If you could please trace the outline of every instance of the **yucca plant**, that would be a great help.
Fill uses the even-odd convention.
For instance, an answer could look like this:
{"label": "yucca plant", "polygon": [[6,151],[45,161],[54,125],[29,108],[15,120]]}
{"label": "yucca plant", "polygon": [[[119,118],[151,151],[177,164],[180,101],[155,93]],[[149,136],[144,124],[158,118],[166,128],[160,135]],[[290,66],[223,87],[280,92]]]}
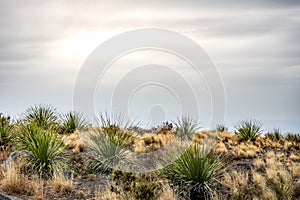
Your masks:
{"label": "yucca plant", "polygon": [[208,151],[205,145],[201,146],[195,144],[190,147],[177,159],[171,164],[164,168],[162,172],[163,175],[177,183],[185,185],[190,186],[190,198],[193,199],[197,198],[200,199],[212,199],[212,192],[211,185],[216,182],[218,182],[224,173],[225,167],[222,161],[214,156],[212,151]]}
{"label": "yucca plant", "polygon": [[133,135],[125,131],[127,129],[131,127],[129,121],[125,121],[123,115],[120,114],[110,115],[107,113],[100,115],[100,119],[98,121],[100,128],[92,130],[84,137],[90,154],[90,160],[89,165],[92,170],[99,172],[104,172],[109,170],[118,166],[126,154],[127,152],[127,147],[132,143],[133,139]]}
{"label": "yucca plant", "polygon": [[279,179],[274,181],[270,183],[270,187],[275,191],[278,198],[279,199],[288,200],[292,199],[292,198],[294,191],[294,186],[292,180],[287,179],[287,180],[282,179],[284,178],[279,178]]}
{"label": "yucca plant", "polygon": [[87,138],[86,142],[90,160],[89,161],[89,167],[92,171],[99,172],[104,172],[108,171],[113,168],[118,166],[118,165],[122,160],[125,156],[127,151],[123,148],[117,145],[119,142],[119,140],[114,140],[114,138],[110,138],[102,132],[100,129],[98,133],[91,133],[87,134]]}
{"label": "yucca plant", "polygon": [[35,105],[35,106],[28,108],[23,115],[24,115],[24,122],[27,124],[35,123],[37,126],[43,129],[48,129],[57,128],[58,124],[58,117],[59,115],[57,111],[54,107],[47,105]]}
{"label": "yucca plant", "polygon": [[250,140],[251,141],[255,141],[257,137],[261,134],[262,130],[262,126],[261,122],[254,119],[250,119],[250,120],[247,121],[247,120],[240,121],[236,128],[235,134],[238,135],[241,141],[246,141]]}
{"label": "yucca plant", "polygon": [[57,134],[52,130],[46,130],[41,128],[37,125],[34,122],[25,126],[21,127],[20,132],[18,136],[18,146],[19,150],[25,151],[27,156],[27,160],[33,169],[37,170],[41,174],[46,175],[52,173],[64,149],[63,142],[59,139]]}
{"label": "yucca plant", "polygon": [[200,127],[196,121],[190,117],[183,117],[180,119],[179,117],[176,122],[173,123],[175,124],[177,131],[177,136],[182,139],[192,139],[193,137],[193,136]]}
{"label": "yucca plant", "polygon": [[4,125],[0,124],[0,146],[6,146],[10,143],[11,143],[14,138],[15,138],[15,134],[13,132],[13,127],[11,125],[5,124]]}
{"label": "yucca plant", "polygon": [[228,130],[228,128],[223,124],[218,124],[216,127],[215,131],[220,132],[227,132]]}
{"label": "yucca plant", "polygon": [[61,128],[63,133],[72,133],[76,130],[82,130],[86,128],[88,124],[86,121],[85,116],[84,118],[83,114],[76,112],[72,112],[72,111],[68,113],[64,115],[63,115],[61,120],[62,122],[62,126]]}
{"label": "yucca plant", "polygon": [[0,148],[1,146],[3,147],[9,145],[15,137],[15,132],[14,134],[13,126],[10,121],[10,117],[6,117],[1,114],[3,113],[0,113]]}
{"label": "yucca plant", "polygon": [[267,133],[266,136],[267,137],[275,141],[279,141],[279,140],[283,139],[283,135],[281,133],[279,128],[275,128],[277,129],[274,129],[272,133]]}

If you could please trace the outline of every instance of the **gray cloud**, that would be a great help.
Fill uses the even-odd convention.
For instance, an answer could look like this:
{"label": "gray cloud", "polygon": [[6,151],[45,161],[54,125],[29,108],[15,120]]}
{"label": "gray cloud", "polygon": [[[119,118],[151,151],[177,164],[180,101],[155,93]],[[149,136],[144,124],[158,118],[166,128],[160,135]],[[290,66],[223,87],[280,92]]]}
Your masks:
{"label": "gray cloud", "polygon": [[[262,1],[258,0],[232,1],[147,1],[110,1],[106,2],[92,1],[49,1],[45,2],[27,1],[0,1],[0,96],[1,100],[0,109],[14,115],[31,104],[46,103],[54,104],[63,110],[71,109],[72,103],[72,92],[77,73],[87,56],[100,42],[112,36],[125,31],[143,27],[154,27],[170,29],[184,34],[199,43],[206,51],[217,66],[224,80],[228,99],[227,117],[225,122],[231,125],[239,119],[250,117],[255,117],[264,121],[267,127],[280,126],[285,130],[299,132],[300,112],[299,104],[300,66],[300,1]],[[99,36],[103,38],[94,42],[90,40]],[[76,41],[76,36],[80,36],[81,41]]]}

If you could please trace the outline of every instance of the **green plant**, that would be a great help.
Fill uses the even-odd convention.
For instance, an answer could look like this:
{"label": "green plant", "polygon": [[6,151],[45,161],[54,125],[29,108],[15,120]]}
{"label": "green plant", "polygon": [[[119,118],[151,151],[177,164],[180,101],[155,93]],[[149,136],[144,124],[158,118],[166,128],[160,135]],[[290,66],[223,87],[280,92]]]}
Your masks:
{"label": "green plant", "polygon": [[184,139],[192,139],[193,137],[193,136],[200,127],[197,122],[190,117],[184,117],[180,118],[182,119],[178,118],[176,123],[175,121],[174,123],[177,129],[177,134],[179,138]]}
{"label": "green plant", "polygon": [[9,124],[4,123],[0,123],[0,146],[6,146],[10,143],[12,142],[15,137],[15,135],[13,131],[13,126]]}
{"label": "green plant", "polygon": [[140,181],[142,182],[138,182],[135,184],[133,196],[135,197],[135,199],[154,199],[156,194],[157,184],[153,181]]}
{"label": "green plant", "polygon": [[237,130],[235,132],[236,135],[238,135],[241,141],[246,141],[250,140],[251,141],[255,141],[257,137],[261,134],[262,130],[261,128],[262,128],[261,122],[258,121],[254,119],[253,119],[246,121],[244,120],[240,122],[239,123],[236,127]]}
{"label": "green plant", "polygon": [[212,197],[211,192],[211,188],[210,186],[214,183],[219,181],[223,174],[225,169],[223,162],[218,158],[214,156],[212,151],[208,151],[205,145],[201,146],[195,144],[190,147],[177,159],[172,163],[163,169],[163,175],[177,183],[191,186],[191,196],[196,196],[201,197],[208,196]]}
{"label": "green plant", "polygon": [[124,157],[126,153],[126,150],[117,145],[119,143],[119,139],[110,138],[106,135],[100,130],[99,131],[99,132],[95,134],[96,133],[90,133],[86,142],[90,158],[89,164],[89,168],[97,172],[104,172],[112,168],[116,167],[119,163]]}
{"label": "green plant", "polygon": [[223,124],[218,124],[215,129],[215,131],[220,132],[227,132],[228,130],[228,128]]}
{"label": "green plant", "polygon": [[279,199],[285,199],[287,200],[292,199],[293,194],[294,192],[294,188],[293,184],[291,180],[284,180],[284,179],[280,177],[279,179],[274,181],[270,183],[270,187],[275,191],[278,198]]}
{"label": "green plant", "polygon": [[27,124],[35,123],[37,126],[43,129],[49,129],[56,128],[58,125],[58,113],[54,107],[47,105],[35,105],[35,106],[28,108],[23,115],[24,115],[24,122]]}
{"label": "green plant", "polygon": [[75,112],[70,112],[64,115],[63,115],[61,120],[62,122],[62,132],[65,133],[73,133],[77,128],[77,130],[81,130],[86,128],[88,124],[87,124],[86,120],[82,114]]}
{"label": "green plant", "polygon": [[267,133],[266,136],[267,137],[271,139],[271,140],[278,141],[282,139],[283,139],[283,137],[281,133],[279,128],[275,128],[277,129],[274,129],[272,133]]}
{"label": "green plant", "polygon": [[62,152],[64,151],[63,143],[58,137],[57,133],[52,130],[45,130],[33,123],[25,126],[21,127],[21,131],[18,137],[18,144],[19,142],[18,148],[25,151],[27,155],[27,161],[29,162],[33,169],[37,170],[40,174],[50,174],[53,172],[54,168],[58,161]]}

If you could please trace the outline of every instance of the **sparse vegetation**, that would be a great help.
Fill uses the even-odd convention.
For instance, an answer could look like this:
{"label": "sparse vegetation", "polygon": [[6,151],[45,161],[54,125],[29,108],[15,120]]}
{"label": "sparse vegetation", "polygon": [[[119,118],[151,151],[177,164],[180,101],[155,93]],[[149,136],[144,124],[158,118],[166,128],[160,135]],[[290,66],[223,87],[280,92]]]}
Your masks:
{"label": "sparse vegetation", "polygon": [[84,118],[83,114],[75,112],[70,112],[64,115],[63,115],[61,120],[62,122],[61,132],[64,133],[74,133],[76,129],[77,130],[81,130],[81,131],[85,129],[88,125],[85,118]]}
{"label": "sparse vegetation", "polygon": [[[167,122],[155,129],[145,130],[124,120],[123,115],[108,115],[107,113],[100,115],[98,126],[85,128],[86,124],[82,115],[75,112],[70,112],[59,121],[60,114],[51,106],[39,105],[28,109],[17,123],[0,113],[0,192],[26,199],[153,199],[258,199],[266,200],[273,199],[300,199],[300,145],[299,134],[288,133],[285,138],[278,128],[263,136],[261,123],[255,120],[241,121],[236,127],[235,134],[229,133],[225,125],[218,125],[214,131],[199,131],[199,127],[197,122],[188,117],[179,118],[175,124]],[[174,158],[170,164],[170,159],[166,159],[167,166],[158,171],[145,174],[120,171],[120,166],[124,167],[124,159],[134,155],[153,153],[169,146],[174,141],[179,153],[173,154]],[[231,162],[224,162],[224,158],[229,158]]]}
{"label": "sparse vegetation", "polygon": [[212,198],[211,189],[212,184],[219,181],[224,171],[224,165],[219,159],[215,157],[211,151],[207,151],[205,146],[200,146],[196,144],[186,150],[180,157],[167,167],[163,170],[163,174],[168,178],[176,183],[180,182],[186,185],[190,185],[191,195],[196,196],[200,198]]}
{"label": "sparse vegetation", "polygon": [[228,128],[223,124],[218,124],[215,129],[215,131],[220,132],[227,132],[228,130]]}
{"label": "sparse vegetation", "polygon": [[57,134],[51,130],[45,130],[41,128],[37,125],[33,123],[27,125],[22,127],[18,136],[18,148],[26,152],[26,160],[30,163],[31,167],[37,171],[42,174],[48,174],[53,172],[54,168],[58,161],[59,157],[64,150],[63,146],[63,142],[59,139]]}
{"label": "sparse vegetation", "polygon": [[252,119],[247,121],[244,120],[239,123],[236,127],[237,130],[235,132],[239,137],[241,141],[246,141],[250,140],[251,141],[255,141],[257,137],[261,134],[262,131],[261,126],[262,128],[261,122],[260,122],[256,120]]}
{"label": "sparse vegetation", "polygon": [[37,105],[27,109],[23,115],[24,115],[24,120],[25,124],[35,124],[40,128],[44,129],[48,129],[57,128],[58,125],[59,115],[57,111],[54,107],[47,105]]}

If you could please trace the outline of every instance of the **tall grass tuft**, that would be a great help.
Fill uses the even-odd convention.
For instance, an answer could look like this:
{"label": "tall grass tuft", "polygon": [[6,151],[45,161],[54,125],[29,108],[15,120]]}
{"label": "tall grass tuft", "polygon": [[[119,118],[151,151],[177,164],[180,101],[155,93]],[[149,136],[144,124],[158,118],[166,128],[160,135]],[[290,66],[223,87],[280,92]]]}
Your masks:
{"label": "tall grass tuft", "polygon": [[99,121],[100,127],[96,130],[92,131],[87,134],[87,141],[86,139],[87,148],[90,154],[90,165],[91,169],[97,172],[104,172],[109,170],[117,166],[124,158],[127,152],[127,148],[133,141],[133,135],[124,131],[131,126],[129,122],[124,120],[124,118],[121,114],[113,115],[109,115],[106,113],[100,115],[100,119]]}
{"label": "tall grass tuft", "polygon": [[208,151],[205,145],[201,146],[195,144],[190,147],[176,160],[171,164],[164,169],[163,170],[163,174],[168,178],[172,180],[176,183],[187,185],[191,187],[190,194],[192,199],[196,197],[202,199],[212,199],[212,192],[211,185],[216,182],[218,182],[224,173],[225,167],[222,161],[214,156],[212,151]]}
{"label": "tall grass tuft", "polygon": [[179,117],[177,120],[175,123],[175,124],[177,131],[177,136],[182,139],[192,139],[193,137],[193,136],[200,127],[197,122],[190,117],[183,117],[180,119]]}
{"label": "tall grass tuft", "polygon": [[54,107],[47,105],[35,105],[35,106],[28,108],[23,115],[24,115],[24,121],[26,124],[30,124],[33,123],[37,125],[39,127],[46,130],[46,129],[50,129],[55,128],[58,126],[58,117],[59,115],[57,111]]}
{"label": "tall grass tuft", "polygon": [[218,124],[215,129],[215,131],[220,132],[227,132],[228,130],[228,128],[223,124]]}
{"label": "tall grass tuft", "polygon": [[255,141],[257,137],[261,134],[262,130],[262,126],[261,122],[254,119],[251,119],[247,121],[246,120],[240,121],[238,125],[236,127],[237,130],[235,132],[236,135],[238,135],[241,141],[246,141],[250,140],[251,141]]}
{"label": "tall grass tuft", "polygon": [[15,137],[15,135],[13,131],[13,126],[9,124],[4,124],[0,123],[0,147],[3,147],[8,145],[12,142]]}
{"label": "tall grass tuft", "polygon": [[281,133],[279,128],[275,128],[277,129],[274,129],[272,133],[267,133],[266,136],[267,137],[271,139],[271,140],[278,141],[282,139],[283,139],[283,135]]}
{"label": "tall grass tuft", "polygon": [[76,129],[77,130],[82,130],[86,128],[88,124],[86,121],[85,117],[81,113],[73,112],[72,111],[68,113],[64,115],[63,115],[61,120],[62,122],[62,128],[61,128],[63,133],[74,133]]}
{"label": "tall grass tuft", "polygon": [[59,139],[57,134],[52,130],[45,130],[41,128],[37,125],[33,123],[25,126],[21,127],[21,131],[18,137],[19,149],[25,151],[27,155],[27,161],[29,162],[33,169],[37,170],[40,174],[45,175],[51,174],[53,172],[54,168],[58,162],[60,156],[64,149],[63,142]]}

